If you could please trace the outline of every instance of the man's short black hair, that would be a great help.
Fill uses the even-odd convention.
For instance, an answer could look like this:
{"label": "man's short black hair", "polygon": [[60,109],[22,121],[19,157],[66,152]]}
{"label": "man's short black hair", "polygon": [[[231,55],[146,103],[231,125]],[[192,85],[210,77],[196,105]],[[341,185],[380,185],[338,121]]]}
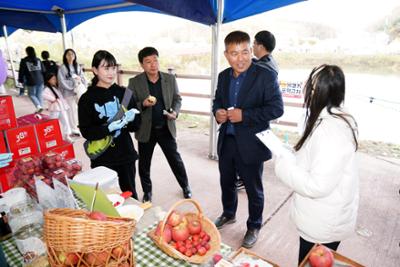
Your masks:
{"label": "man's short black hair", "polygon": [[234,31],[230,33],[225,37],[224,42],[225,46],[232,44],[237,44],[246,43],[244,42],[250,43],[250,37],[246,32],[240,31]]}
{"label": "man's short black hair", "polygon": [[146,47],[139,51],[138,55],[138,59],[141,64],[143,63],[143,59],[146,57],[150,56],[155,55],[158,57],[159,55],[158,51],[153,47]]}
{"label": "man's short black hair", "polygon": [[271,53],[274,49],[276,44],[276,41],[274,36],[271,32],[267,31],[259,31],[255,36],[255,40],[257,43],[262,45],[267,51]]}
{"label": "man's short black hair", "polygon": [[49,52],[44,50],[44,51],[41,52],[41,55],[42,59],[46,60],[49,59],[50,55],[49,56]]}

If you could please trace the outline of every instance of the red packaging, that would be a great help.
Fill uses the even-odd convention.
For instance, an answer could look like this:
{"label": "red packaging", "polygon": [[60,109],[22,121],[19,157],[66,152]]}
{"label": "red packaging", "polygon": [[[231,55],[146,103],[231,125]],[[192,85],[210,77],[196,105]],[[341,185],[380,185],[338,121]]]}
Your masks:
{"label": "red packaging", "polygon": [[17,121],[18,126],[22,126],[36,124],[42,122],[44,122],[51,119],[50,117],[44,114],[40,114],[34,113],[35,114],[30,114],[22,116],[21,116],[16,119]]}
{"label": "red packaging", "polygon": [[0,130],[15,128],[17,125],[15,113],[12,98],[11,96],[0,96]]}
{"label": "red packaging", "polygon": [[5,135],[8,147],[10,152],[14,153],[13,158],[14,160],[23,157],[29,156],[38,153],[38,148],[36,140],[35,129],[32,125],[25,126],[6,130]]}
{"label": "red packaging", "polygon": [[11,188],[11,186],[8,180],[10,179],[8,178],[12,175],[13,167],[3,167],[5,168],[0,168],[0,183],[1,189],[0,187],[0,192],[5,192]]}
{"label": "red packaging", "polygon": [[6,153],[7,151],[6,142],[5,144],[4,134],[2,130],[0,133],[0,153]]}
{"label": "red packaging", "polygon": [[52,119],[46,121],[35,124],[35,128],[40,150],[41,152],[45,152],[49,151],[54,148],[59,146],[63,143],[61,130],[60,127],[58,119]]}
{"label": "red packaging", "polygon": [[58,147],[51,150],[51,151],[59,154],[63,157],[62,158],[66,160],[75,158],[75,156],[73,144],[68,142],[64,141],[62,145]]}

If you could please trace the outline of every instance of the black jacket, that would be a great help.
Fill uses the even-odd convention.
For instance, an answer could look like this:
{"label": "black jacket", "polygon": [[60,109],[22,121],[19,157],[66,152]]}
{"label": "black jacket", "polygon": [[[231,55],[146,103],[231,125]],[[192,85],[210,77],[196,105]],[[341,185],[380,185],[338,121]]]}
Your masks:
{"label": "black jacket", "polygon": [[19,68],[19,72],[18,81],[28,86],[32,86],[44,84],[43,73],[44,75],[45,69],[42,63],[39,58],[32,58],[26,57],[21,60]]}
{"label": "black jacket", "polygon": [[[138,157],[130,133],[136,131],[139,127],[141,119],[139,114],[136,115],[135,119],[122,129],[119,135],[115,136],[116,132],[110,133],[108,129],[107,124],[114,116],[119,109],[126,89],[115,84],[114,84],[108,89],[95,86],[90,86],[86,92],[80,97],[78,105],[79,128],[83,137],[89,140],[96,140],[101,139],[109,135],[114,135],[114,141],[115,146],[111,146],[100,156],[92,161],[97,164],[120,165],[135,161]],[[127,109],[136,108],[136,102],[133,95],[128,105]]]}
{"label": "black jacket", "polygon": [[[243,161],[247,164],[253,164],[265,161],[271,159],[271,153],[267,147],[257,138],[255,134],[264,130],[270,128],[270,121],[274,120],[283,115],[283,102],[276,74],[272,70],[268,70],[256,64],[251,64],[241,87],[238,97],[237,108],[242,109],[242,122],[234,123],[235,135],[239,153]],[[214,116],[218,109],[227,109],[231,106],[229,102],[229,92],[230,74],[233,68],[228,68],[220,73],[218,77],[218,83],[213,104],[213,110]],[[225,136],[227,128],[227,123],[222,123],[219,129],[218,146],[218,155],[222,153],[222,146]]]}

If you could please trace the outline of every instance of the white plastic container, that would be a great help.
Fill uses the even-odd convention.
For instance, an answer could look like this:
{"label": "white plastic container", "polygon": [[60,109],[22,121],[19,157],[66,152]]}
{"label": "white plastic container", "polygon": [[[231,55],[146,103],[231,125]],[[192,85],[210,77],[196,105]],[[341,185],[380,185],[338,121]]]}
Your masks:
{"label": "white plastic container", "polygon": [[73,179],[74,182],[82,184],[95,186],[98,182],[100,188],[104,191],[111,191],[116,189],[119,190],[118,177],[118,173],[113,170],[103,166],[100,166],[95,168],[82,172],[76,175]]}

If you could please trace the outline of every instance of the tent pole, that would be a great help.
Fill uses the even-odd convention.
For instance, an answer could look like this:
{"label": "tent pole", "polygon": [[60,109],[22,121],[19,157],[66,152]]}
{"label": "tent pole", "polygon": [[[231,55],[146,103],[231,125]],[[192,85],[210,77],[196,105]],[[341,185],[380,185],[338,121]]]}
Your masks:
{"label": "tent pole", "polygon": [[67,47],[66,44],[66,24],[64,12],[61,10],[59,10],[58,13],[60,17],[60,22],[61,24],[62,34],[63,50],[65,51]]}
{"label": "tent pole", "polygon": [[218,5],[217,9],[218,11],[217,18],[217,22],[211,27],[212,33],[212,53],[211,60],[212,58],[211,75],[211,94],[210,111],[211,109],[210,118],[210,128],[209,137],[210,135],[209,144],[209,153],[208,157],[211,159],[218,159],[217,150],[217,124],[212,113],[212,105],[216,90],[217,86],[218,73],[219,67],[219,54],[220,32],[220,28],[222,24],[223,8],[223,0],[218,0]]}
{"label": "tent pole", "polygon": [[16,72],[14,66],[14,64],[11,51],[10,50],[8,42],[8,34],[6,25],[3,25],[3,30],[6,46],[6,47],[11,68],[14,81],[14,85],[16,88],[18,84]]}

